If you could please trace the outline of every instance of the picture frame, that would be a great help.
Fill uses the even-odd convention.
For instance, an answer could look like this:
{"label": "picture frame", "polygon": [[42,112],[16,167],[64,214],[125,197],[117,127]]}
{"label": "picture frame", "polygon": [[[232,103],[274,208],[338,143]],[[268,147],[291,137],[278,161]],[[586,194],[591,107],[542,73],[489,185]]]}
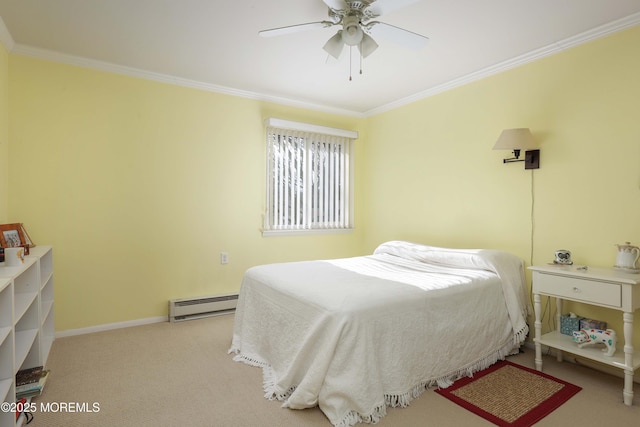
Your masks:
{"label": "picture frame", "polygon": [[15,223],[11,224],[0,224],[0,244],[3,248],[16,247],[22,247],[29,248],[35,246],[33,242],[26,232],[26,230],[22,223]]}
{"label": "picture frame", "polygon": [[31,248],[36,246],[28,234],[26,229],[25,228],[23,223],[20,223],[20,226],[24,237],[24,241],[25,245],[27,248]]}

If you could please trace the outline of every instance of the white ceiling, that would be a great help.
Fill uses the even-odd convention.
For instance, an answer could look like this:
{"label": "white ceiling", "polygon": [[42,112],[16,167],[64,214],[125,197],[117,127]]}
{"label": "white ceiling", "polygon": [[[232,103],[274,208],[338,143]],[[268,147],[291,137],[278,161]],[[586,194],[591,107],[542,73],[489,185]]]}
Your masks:
{"label": "white ceiling", "polygon": [[322,46],[337,30],[336,26],[270,38],[258,37],[259,30],[327,19],[327,7],[322,0],[245,0],[0,0],[0,38],[10,52],[126,73],[260,99],[359,116],[373,114],[566,48],[640,23],[640,0],[424,0],[377,19],[429,37],[427,48],[415,51],[378,38],[379,49],[363,61],[363,75],[358,75],[358,59],[353,60],[353,80],[349,81],[349,57],[347,48],[339,60],[329,60]]}

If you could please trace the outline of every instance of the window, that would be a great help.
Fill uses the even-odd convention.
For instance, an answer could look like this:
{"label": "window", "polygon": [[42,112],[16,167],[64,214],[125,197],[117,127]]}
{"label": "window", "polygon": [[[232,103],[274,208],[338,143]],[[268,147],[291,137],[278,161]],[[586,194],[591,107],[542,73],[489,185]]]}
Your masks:
{"label": "window", "polygon": [[292,122],[276,119],[269,119],[267,125],[267,206],[264,222],[264,235],[294,232],[320,232],[348,230],[352,228],[352,142],[358,136],[356,132]]}

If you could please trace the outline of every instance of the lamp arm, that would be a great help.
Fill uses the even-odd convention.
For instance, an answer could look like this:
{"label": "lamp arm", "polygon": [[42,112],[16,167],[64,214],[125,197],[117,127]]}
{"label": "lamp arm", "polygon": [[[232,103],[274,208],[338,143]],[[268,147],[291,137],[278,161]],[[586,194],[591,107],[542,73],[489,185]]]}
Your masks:
{"label": "lamp arm", "polygon": [[514,158],[503,159],[503,163],[521,162],[525,162],[525,169],[538,169],[540,162],[540,150],[526,150],[524,159],[519,159],[520,149],[514,151]]}
{"label": "lamp arm", "polygon": [[521,149],[514,149],[513,152],[514,156],[513,158],[503,159],[503,163],[518,162],[524,161],[523,159],[519,159]]}

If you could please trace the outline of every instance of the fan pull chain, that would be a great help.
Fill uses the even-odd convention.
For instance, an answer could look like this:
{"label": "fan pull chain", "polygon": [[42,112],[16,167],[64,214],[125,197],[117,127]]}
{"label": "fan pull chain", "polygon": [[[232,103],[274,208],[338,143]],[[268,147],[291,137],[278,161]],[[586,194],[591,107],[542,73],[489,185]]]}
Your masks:
{"label": "fan pull chain", "polygon": [[352,46],[350,46],[349,49],[349,81],[352,81]]}
{"label": "fan pull chain", "polygon": [[[352,81],[352,52],[353,46],[349,46],[349,81]],[[360,63],[359,74],[362,75],[363,73],[363,57],[361,49],[359,51],[359,59]]]}

